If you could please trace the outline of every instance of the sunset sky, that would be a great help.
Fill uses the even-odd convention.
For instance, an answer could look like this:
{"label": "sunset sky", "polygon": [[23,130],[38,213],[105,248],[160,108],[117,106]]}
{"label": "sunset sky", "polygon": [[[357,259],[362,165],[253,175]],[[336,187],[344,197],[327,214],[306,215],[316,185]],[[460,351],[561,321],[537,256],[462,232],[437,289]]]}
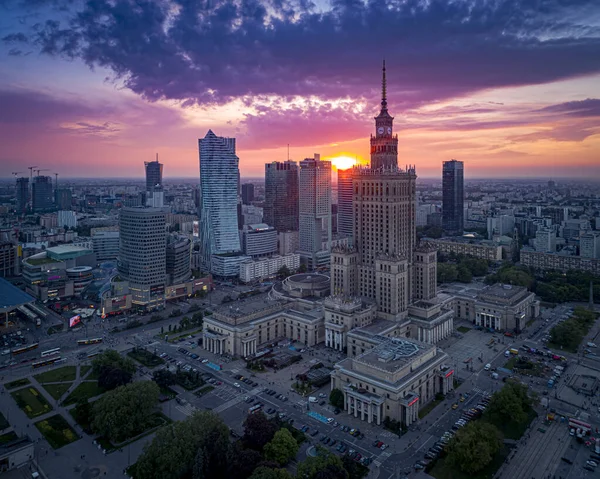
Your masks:
{"label": "sunset sky", "polygon": [[300,160],[319,152],[322,157],[348,156],[368,159],[369,139],[379,106],[382,58],[386,58],[389,112],[395,116],[400,165],[416,164],[419,177],[440,177],[442,161],[453,158],[465,161],[466,177],[600,177],[600,3],[596,0],[339,0],[335,1],[285,0],[0,0],[0,177],[7,177],[34,164],[65,177],[142,177],[144,164],[158,153],[167,177],[195,177],[199,174],[197,141],[210,128],[219,136],[236,136],[242,177],[263,177],[265,161],[286,160],[288,143],[291,159]]}

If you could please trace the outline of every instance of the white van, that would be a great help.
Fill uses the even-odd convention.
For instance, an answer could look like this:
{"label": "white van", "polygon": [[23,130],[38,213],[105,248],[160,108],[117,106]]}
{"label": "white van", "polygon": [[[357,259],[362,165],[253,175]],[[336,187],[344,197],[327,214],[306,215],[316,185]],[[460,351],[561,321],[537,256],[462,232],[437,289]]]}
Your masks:
{"label": "white van", "polygon": [[504,356],[506,357],[510,357],[510,351],[506,350],[508,351],[505,351]]}
{"label": "white van", "polygon": [[316,403],[318,401],[316,397],[311,397],[313,396],[309,397],[309,402],[314,403]]}
{"label": "white van", "polygon": [[487,364],[486,364],[484,368],[486,370],[484,371],[489,371],[491,368],[491,364],[489,363]]}

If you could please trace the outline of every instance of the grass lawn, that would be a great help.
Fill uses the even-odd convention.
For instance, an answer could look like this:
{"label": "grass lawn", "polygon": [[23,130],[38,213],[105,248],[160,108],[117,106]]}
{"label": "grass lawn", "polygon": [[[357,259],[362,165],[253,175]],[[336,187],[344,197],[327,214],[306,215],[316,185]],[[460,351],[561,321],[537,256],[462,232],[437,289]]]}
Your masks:
{"label": "grass lawn", "polygon": [[92,406],[90,403],[85,403],[70,409],[69,412],[78,425],[79,424],[87,434],[92,434],[91,426],[92,416],[91,414]]}
{"label": "grass lawn", "polygon": [[53,410],[52,406],[47,401],[39,392],[38,390],[32,387],[28,387],[12,392],[11,395],[15,400],[17,404],[25,413],[30,419],[47,413]]}
{"label": "grass lawn", "polygon": [[164,402],[174,398],[177,396],[177,393],[172,389],[168,387],[160,387],[160,393],[159,400],[160,402]]}
{"label": "grass lawn", "polygon": [[495,424],[501,431],[505,438],[510,439],[517,440],[521,438],[526,430],[537,415],[532,409],[528,414],[528,418],[526,422],[522,424],[506,423],[499,425]]}
{"label": "grass lawn", "polygon": [[34,424],[54,449],[58,449],[79,439],[77,434],[60,414],[57,414],[45,420],[39,421]]}
{"label": "grass lawn", "polygon": [[164,364],[164,360],[158,356],[144,349],[135,349],[126,355],[137,361],[143,365],[149,368],[153,368],[162,364]]}
{"label": "grass lawn", "polygon": [[436,461],[434,467],[427,473],[437,479],[491,479],[507,457],[510,451],[508,447],[504,446],[494,457],[488,466],[478,473],[474,474],[467,474],[445,465],[445,459],[440,459]]}
{"label": "grass lawn", "polygon": [[17,434],[13,431],[7,433],[6,434],[0,435],[0,445],[3,445],[13,441],[18,438]]}
{"label": "grass lawn", "polygon": [[3,384],[7,390],[13,389],[30,384],[30,380],[28,378],[25,378],[17,380],[7,383]]}
{"label": "grass lawn", "polygon": [[421,419],[423,418],[428,414],[438,405],[442,402],[443,402],[445,398],[441,398],[439,399],[435,399],[422,408],[418,413],[419,418]]}
{"label": "grass lawn", "polygon": [[80,377],[84,377],[88,371],[89,371],[93,368],[92,367],[91,365],[83,365],[81,366],[80,367]]}
{"label": "grass lawn", "polygon": [[472,329],[464,326],[461,326],[457,328],[457,332],[458,331],[462,333],[466,333]]}
{"label": "grass lawn", "polygon": [[9,423],[3,414],[0,411],[0,431],[5,429],[9,427],[10,425]]}
{"label": "grass lawn", "polygon": [[103,388],[99,387],[97,381],[86,381],[79,384],[63,402],[63,405],[66,406],[77,403],[86,400],[102,394],[106,391]]}
{"label": "grass lawn", "polygon": [[70,388],[73,383],[67,382],[68,383],[46,384],[43,385],[44,389],[56,400],[59,400],[68,389]]}
{"label": "grass lawn", "polygon": [[76,378],[76,366],[66,366],[59,368],[35,375],[34,377],[38,382],[43,383],[55,382],[74,381]]}
{"label": "grass lawn", "polygon": [[122,448],[150,434],[156,430],[156,429],[172,422],[172,420],[161,412],[154,412],[152,415],[147,428],[130,438],[129,438],[118,444],[113,444],[108,438],[101,436],[95,439],[108,453],[118,448]]}
{"label": "grass lawn", "polygon": [[504,368],[512,371],[516,364],[519,358],[517,357],[519,356],[512,356],[503,366]]}

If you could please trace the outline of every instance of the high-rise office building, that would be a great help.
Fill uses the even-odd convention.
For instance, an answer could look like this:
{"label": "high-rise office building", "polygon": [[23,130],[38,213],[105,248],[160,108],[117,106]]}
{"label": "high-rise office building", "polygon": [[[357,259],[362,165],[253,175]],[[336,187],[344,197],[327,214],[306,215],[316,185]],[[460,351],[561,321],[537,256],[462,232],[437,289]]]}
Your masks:
{"label": "high-rise office building", "polygon": [[462,161],[451,160],[443,163],[442,182],[443,193],[442,218],[442,226],[446,234],[453,235],[462,235],[464,228],[464,165]]}
{"label": "high-rise office building", "polygon": [[170,236],[167,238],[166,255],[166,272],[169,285],[176,285],[185,282],[191,278],[191,258],[192,244],[190,239],[185,237]]}
{"label": "high-rise office building", "polygon": [[[311,270],[329,264],[330,254],[329,250],[332,237],[331,199],[331,161],[320,161],[320,155],[315,154],[313,158],[308,158],[300,162],[299,188],[299,251],[302,260]],[[325,242],[326,248],[322,249]]]}
{"label": "high-rise office building", "polygon": [[352,181],[353,173],[353,168],[342,170],[338,170],[337,175],[338,194],[337,211],[337,231],[339,236],[351,238],[353,235],[353,225],[354,221],[353,216],[353,185]]}
{"label": "high-rise office building", "polygon": [[33,178],[32,193],[32,207],[34,212],[39,212],[52,210],[54,206],[53,201],[53,190],[51,177],[47,176],[37,176]]}
{"label": "high-rise office building", "polygon": [[163,184],[163,164],[158,161],[158,153],[156,159],[157,160],[150,162],[145,162],[146,182],[146,191],[153,191],[157,187],[162,188]]}
{"label": "high-rise office building", "polygon": [[144,309],[150,310],[164,306],[165,296],[166,264],[166,228],[165,213],[157,208],[133,207],[125,207],[120,210],[119,219],[119,235],[120,241],[118,263],[118,271],[120,276],[129,283],[129,289],[132,296],[132,304]]}
{"label": "high-rise office building", "polygon": [[25,214],[27,210],[27,206],[29,201],[29,179],[25,177],[21,177],[16,179],[16,208],[17,214]]}
{"label": "high-rise office building", "polygon": [[239,272],[239,259],[235,254],[241,252],[238,224],[238,185],[239,159],[236,154],[235,138],[218,137],[210,129],[205,137],[199,140],[200,186],[199,233],[203,258],[203,267],[217,276],[237,276]]}
{"label": "high-rise office building", "polygon": [[294,231],[298,231],[299,225],[299,174],[298,163],[292,161],[274,162],[265,164],[265,198],[263,222],[273,227],[279,232]]}
{"label": "high-rise office building", "polygon": [[393,132],[393,118],[387,110],[385,63],[383,73],[381,111],[375,119],[376,134],[371,136],[371,164],[369,168],[355,166],[352,170],[353,194],[352,202],[353,214],[353,248],[335,248],[331,255],[331,290],[334,295],[357,296],[368,298],[377,304],[378,316],[385,319],[400,321],[408,317],[408,305],[415,299],[430,299],[436,295],[436,251],[429,247],[417,248],[415,219],[416,203],[416,172],[414,167],[399,168],[397,160],[397,136]]}
{"label": "high-rise office building", "polygon": [[251,183],[241,184],[241,191],[242,203],[245,205],[250,205],[254,199],[254,185]]}
{"label": "high-rise office building", "polygon": [[58,210],[70,210],[72,207],[72,193],[71,189],[65,188],[60,188],[55,190],[55,203]]}

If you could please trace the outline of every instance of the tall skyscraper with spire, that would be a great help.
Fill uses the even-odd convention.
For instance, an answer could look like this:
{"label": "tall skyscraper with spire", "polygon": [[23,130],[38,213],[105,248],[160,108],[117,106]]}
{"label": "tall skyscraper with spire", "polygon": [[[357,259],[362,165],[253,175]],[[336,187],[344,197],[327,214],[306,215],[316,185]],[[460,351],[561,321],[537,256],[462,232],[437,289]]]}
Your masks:
{"label": "tall skyscraper with spire", "polygon": [[425,251],[416,250],[415,210],[416,206],[416,171],[412,165],[403,169],[398,167],[398,136],[393,133],[393,118],[388,111],[387,96],[386,70],[384,61],[382,72],[382,95],[380,112],[375,118],[375,135],[371,135],[371,167],[357,167],[353,169],[352,182],[353,188],[354,248],[334,249],[331,256],[331,269],[332,293],[367,298],[377,303],[378,317],[389,320],[402,321],[407,317],[409,304],[415,299],[432,299],[436,294],[436,252],[430,248]]}

